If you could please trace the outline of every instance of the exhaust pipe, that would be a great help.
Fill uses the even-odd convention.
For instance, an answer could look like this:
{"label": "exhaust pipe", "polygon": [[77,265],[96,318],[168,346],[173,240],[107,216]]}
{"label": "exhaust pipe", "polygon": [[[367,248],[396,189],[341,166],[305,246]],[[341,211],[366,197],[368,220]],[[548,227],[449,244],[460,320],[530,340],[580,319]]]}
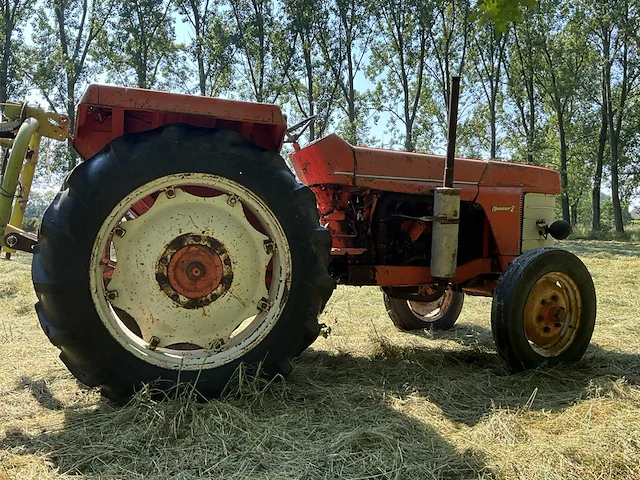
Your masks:
{"label": "exhaust pipe", "polygon": [[432,234],[432,243],[430,273],[432,277],[444,280],[454,278],[456,274],[457,262],[457,252],[459,225],[460,201],[460,189],[453,187],[458,108],[459,100],[460,77],[452,77],[449,104],[446,165],[445,163],[443,186],[435,189],[434,196],[434,220]]}

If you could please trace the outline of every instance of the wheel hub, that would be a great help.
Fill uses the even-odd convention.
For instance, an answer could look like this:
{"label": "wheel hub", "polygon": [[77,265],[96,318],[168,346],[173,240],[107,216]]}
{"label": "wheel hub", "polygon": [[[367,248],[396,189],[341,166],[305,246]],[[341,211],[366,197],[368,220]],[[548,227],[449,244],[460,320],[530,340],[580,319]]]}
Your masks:
{"label": "wheel hub", "polygon": [[207,295],[213,291],[220,283],[222,278],[222,262],[217,254],[206,247],[198,245],[191,245],[193,246],[184,247],[173,255],[168,266],[168,276],[171,287],[179,293],[189,298],[199,298]]}
{"label": "wheel hub", "polygon": [[199,235],[190,233],[179,236],[168,244],[158,261],[156,272],[156,280],[163,292],[177,304],[185,308],[195,308],[208,305],[226,293],[229,289],[233,280],[232,262],[223,244],[211,236]]}
{"label": "wheel hub", "polygon": [[580,301],[579,292],[573,281],[566,275],[559,272],[552,272],[539,279],[530,291],[525,305],[524,320],[525,333],[528,340],[537,347],[537,351],[545,356],[555,356],[568,347],[574,337],[580,312]]}
{"label": "wheel hub", "polygon": [[192,262],[187,268],[187,274],[188,278],[195,281],[195,280],[200,279],[204,272],[204,266],[198,262]]}

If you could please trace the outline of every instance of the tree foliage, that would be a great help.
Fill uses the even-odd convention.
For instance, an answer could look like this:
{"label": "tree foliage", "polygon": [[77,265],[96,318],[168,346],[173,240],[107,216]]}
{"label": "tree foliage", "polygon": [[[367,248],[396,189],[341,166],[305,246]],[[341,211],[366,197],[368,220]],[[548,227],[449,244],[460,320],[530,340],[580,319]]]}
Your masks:
{"label": "tree foliage", "polygon": [[191,41],[186,47],[188,56],[193,60],[196,66],[198,79],[198,91],[200,95],[215,96],[230,88],[232,80],[234,53],[232,42],[232,34],[222,14],[218,11],[216,2],[212,0],[177,0],[177,6],[183,19],[191,28]]}
{"label": "tree foliage", "polygon": [[[80,86],[96,76],[105,66],[87,61],[98,37],[102,34],[115,5],[114,0],[43,0],[33,16],[34,45],[31,49],[31,69],[29,76],[53,110],[61,110],[70,117],[72,131],[75,124],[75,105],[79,98]],[[71,152],[66,157],[67,169],[72,168],[77,160]]]}
{"label": "tree foliage", "polygon": [[96,53],[107,68],[107,72],[121,84],[141,88],[161,88],[166,85],[171,77],[172,68],[175,63],[178,47],[174,41],[174,0],[129,0],[118,5],[108,26],[101,37]]}
{"label": "tree foliage", "polygon": [[1,11],[0,18],[0,40],[2,48],[2,55],[0,59],[0,103],[24,94],[26,86],[22,62],[25,54],[25,49],[22,42],[25,23],[35,3],[35,0],[0,0],[0,7]]}
{"label": "tree foliage", "polygon": [[406,151],[415,151],[417,143],[428,144],[425,134],[431,129],[428,107],[422,100],[424,93],[428,89],[427,80],[427,53],[429,46],[429,34],[433,26],[432,3],[419,0],[383,0],[379,5],[379,13],[376,20],[376,25],[380,34],[373,40],[371,61],[368,70],[369,79],[378,80],[373,94],[375,110],[391,113],[390,124],[394,128],[397,122],[402,126],[399,138],[393,142],[402,144]]}
{"label": "tree foliage", "polygon": [[494,28],[499,32],[505,32],[508,28],[510,24],[521,21],[523,14],[523,7],[534,7],[536,4],[536,0],[478,0],[477,6],[470,19],[475,20],[481,25],[487,23],[493,24]]}
{"label": "tree foliage", "polygon": [[[0,37],[4,45],[0,63],[0,100],[34,93],[51,108],[73,116],[75,105],[88,82],[103,82],[280,104],[292,123],[313,115],[317,119],[303,141],[312,141],[335,130],[351,143],[380,145],[412,151],[444,151],[450,79],[455,75],[463,76],[458,133],[458,151],[465,155],[556,167],[561,173],[562,192],[561,213],[569,222],[590,224],[593,229],[624,228],[625,210],[640,184],[640,4],[635,0],[393,0],[146,0],[3,0],[0,4]],[[74,166],[75,158],[66,149],[48,146],[49,171],[62,173]]]}

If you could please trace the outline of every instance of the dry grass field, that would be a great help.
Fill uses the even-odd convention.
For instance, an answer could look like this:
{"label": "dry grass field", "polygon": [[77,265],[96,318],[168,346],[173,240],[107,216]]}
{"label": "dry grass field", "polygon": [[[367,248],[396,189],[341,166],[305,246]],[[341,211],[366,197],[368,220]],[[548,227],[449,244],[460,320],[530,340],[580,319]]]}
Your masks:
{"label": "dry grass field", "polygon": [[338,288],[321,319],[332,329],[328,338],[321,338],[299,359],[289,380],[268,385],[244,380],[221,401],[197,402],[188,395],[158,404],[142,392],[129,407],[117,408],[102,400],[96,391],[80,387],[66,370],[38,326],[27,263],[0,262],[0,355],[0,480],[77,478],[112,479],[335,479],[640,479],[640,244],[576,241],[564,245],[582,257],[593,275],[598,295],[598,319],[593,341],[583,361],[577,365],[512,375],[505,370],[495,351],[490,330],[490,299],[468,297],[461,318],[452,332],[398,333],[387,318],[378,290],[371,288]]}

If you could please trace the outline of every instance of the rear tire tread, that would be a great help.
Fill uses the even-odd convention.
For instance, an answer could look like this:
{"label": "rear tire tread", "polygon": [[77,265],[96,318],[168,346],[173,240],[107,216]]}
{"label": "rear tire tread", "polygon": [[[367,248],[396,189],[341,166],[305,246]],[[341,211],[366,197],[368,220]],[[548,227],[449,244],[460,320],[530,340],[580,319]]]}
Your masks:
{"label": "rear tire tread", "polygon": [[[330,233],[320,226],[313,191],[298,182],[279,155],[256,146],[233,131],[204,129],[178,124],[161,127],[153,131],[123,136],[115,140],[94,157],[76,167],[66,181],[69,189],[59,194],[44,215],[37,248],[33,256],[35,290],[40,301],[38,309],[42,327],[62,350],[61,357],[75,378],[90,386],[100,386],[104,395],[117,402],[126,401],[141,385],[159,378],[192,381],[198,372],[165,370],[143,362],[124,350],[107,332],[90,300],[93,311],[86,311],[89,280],[87,265],[95,236],[102,221],[117,202],[137,186],[167,174],[191,171],[221,175],[242,183],[264,199],[279,216],[292,250],[293,278],[285,310],[269,335],[238,360],[207,371],[196,388],[207,396],[218,396],[239,363],[246,361],[254,365],[264,359],[263,370],[271,375],[278,374],[285,376],[290,372],[291,361],[315,340],[320,330],[317,319],[336,285],[327,271],[331,241]],[[192,162],[187,169],[174,159],[178,156],[185,158],[184,151],[196,151],[201,154],[187,156]],[[67,294],[70,289],[84,297],[78,301]],[[93,205],[92,215],[86,215],[87,205]],[[79,340],[64,332],[78,332]],[[63,287],[66,278],[75,285]]]}

